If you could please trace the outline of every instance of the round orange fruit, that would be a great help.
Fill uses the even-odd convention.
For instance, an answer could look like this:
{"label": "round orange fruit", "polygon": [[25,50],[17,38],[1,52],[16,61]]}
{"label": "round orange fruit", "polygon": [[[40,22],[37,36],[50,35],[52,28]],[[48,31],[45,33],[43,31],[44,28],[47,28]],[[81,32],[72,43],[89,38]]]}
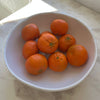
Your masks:
{"label": "round orange fruit", "polygon": [[68,48],[76,43],[76,42],[75,38],[71,35],[69,34],[67,34],[63,36],[59,39],[59,48],[62,52],[66,52]]}
{"label": "round orange fruit", "polygon": [[67,67],[68,62],[67,61],[66,57],[63,53],[57,52],[55,53],[54,53],[51,55],[50,56],[48,59],[49,68],[54,71],[56,72],[60,72],[64,71]]}
{"label": "round orange fruit", "polygon": [[46,32],[42,32],[40,36],[44,35],[44,34],[48,33],[52,34],[48,31],[44,31]]}
{"label": "round orange fruit", "polygon": [[48,63],[46,57],[40,54],[36,54],[31,56],[26,60],[25,66],[27,71],[27,72],[33,75],[38,75],[44,72],[44,70],[45,72],[48,66]]}
{"label": "round orange fruit", "polygon": [[29,24],[25,26],[22,30],[22,37],[25,41],[37,39],[35,38],[39,37],[40,34],[39,29],[37,26],[38,25],[33,24]]}
{"label": "round orange fruit", "polygon": [[28,41],[25,43],[23,47],[23,52],[22,50],[24,58],[26,59],[32,55],[38,53],[38,49],[37,44],[35,41],[29,40],[31,41]]}
{"label": "round orange fruit", "polygon": [[74,66],[78,66],[77,67],[82,65],[85,64],[88,58],[88,54],[86,49],[81,45],[74,45],[70,47],[67,52],[67,58],[70,64]]}
{"label": "round orange fruit", "polygon": [[50,28],[51,28],[52,33],[56,35],[65,35],[68,31],[68,26],[67,22],[61,19],[55,19],[51,24]]}
{"label": "round orange fruit", "polygon": [[49,54],[50,52],[50,54],[56,51],[58,47],[58,40],[57,39],[53,34],[49,33],[44,33],[46,34],[41,35],[39,39],[38,40],[38,44],[37,42],[38,46],[38,47],[41,52],[48,53]]}

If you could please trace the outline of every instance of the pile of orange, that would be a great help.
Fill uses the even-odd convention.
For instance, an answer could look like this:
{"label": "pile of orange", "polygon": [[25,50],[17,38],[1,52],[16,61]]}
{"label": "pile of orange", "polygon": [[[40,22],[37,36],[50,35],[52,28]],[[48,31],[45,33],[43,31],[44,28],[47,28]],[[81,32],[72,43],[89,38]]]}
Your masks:
{"label": "pile of orange", "polygon": [[[25,65],[27,72],[34,75],[37,75],[44,72],[48,67],[52,70],[56,72],[61,72],[65,70],[67,68],[68,62],[72,65],[77,67],[82,65],[85,64],[88,58],[88,54],[86,48],[81,45],[76,45],[76,40],[72,35],[68,34],[67,35],[68,29],[68,24],[65,20],[59,19],[54,19],[56,20],[52,21],[50,26],[51,32],[46,31],[41,33],[41,36],[40,33],[38,26],[34,24],[29,24],[25,26],[22,30],[22,37],[26,42],[23,47],[23,56],[26,60]],[[49,58],[48,59],[43,55],[38,52],[40,51],[44,53],[49,54],[50,54]],[[56,36],[60,36],[60,38],[58,40]],[[37,39],[38,37],[38,41],[36,43],[35,39]],[[59,51],[59,52],[57,51],[58,49]],[[65,52],[66,54],[66,55],[64,54]]]}

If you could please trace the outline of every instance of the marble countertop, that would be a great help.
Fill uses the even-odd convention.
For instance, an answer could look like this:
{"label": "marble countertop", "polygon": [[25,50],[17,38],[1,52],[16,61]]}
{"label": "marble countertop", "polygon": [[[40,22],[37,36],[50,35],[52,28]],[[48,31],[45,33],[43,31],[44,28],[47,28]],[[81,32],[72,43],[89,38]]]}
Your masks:
{"label": "marble countertop", "polygon": [[[87,8],[80,4],[72,0],[35,0],[20,10],[4,19],[0,21],[0,100],[100,100],[100,14],[88,8]],[[8,70],[5,63],[4,58],[4,48],[7,36],[15,25],[22,21],[24,19],[29,16],[41,12],[60,12],[66,14],[70,14],[78,18],[86,23],[92,30],[95,37],[97,41],[98,49],[98,57],[95,66],[91,72],[85,80],[80,84],[74,88],[69,90],[58,92],[47,92],[34,89],[24,84],[19,81],[14,77],[11,74]]]}

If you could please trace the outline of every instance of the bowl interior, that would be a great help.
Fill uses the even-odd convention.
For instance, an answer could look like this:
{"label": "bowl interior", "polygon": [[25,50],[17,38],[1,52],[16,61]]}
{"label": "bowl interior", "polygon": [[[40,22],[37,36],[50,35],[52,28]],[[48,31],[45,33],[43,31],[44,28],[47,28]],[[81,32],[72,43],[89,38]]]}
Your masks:
{"label": "bowl interior", "polygon": [[[82,79],[91,68],[92,65],[95,57],[95,51],[96,53],[95,44],[92,35],[91,36],[90,32],[82,23],[75,19],[69,16],[61,14],[51,13],[47,13],[43,14],[40,14],[30,17],[26,20],[21,23],[14,28],[8,38],[8,39],[5,50],[5,55],[6,61],[8,68],[13,74],[16,77],[26,83],[33,86],[44,89],[49,89],[51,90],[65,88],[69,88]],[[69,31],[68,33],[73,35],[76,38],[77,44],[81,44],[82,45],[87,49],[89,57],[88,62],[82,66],[78,68],[74,67],[70,65],[68,65],[67,69],[63,72],[54,72],[49,69],[47,69],[47,71],[40,75],[36,76],[35,76],[28,74],[25,68],[25,61],[22,55],[22,49],[25,42],[23,40],[21,36],[21,31],[23,27],[27,24],[32,23],[34,23],[39,27],[40,31],[41,32],[46,31],[50,31],[50,25],[53,20],[58,18],[63,19],[67,21],[69,26]]]}

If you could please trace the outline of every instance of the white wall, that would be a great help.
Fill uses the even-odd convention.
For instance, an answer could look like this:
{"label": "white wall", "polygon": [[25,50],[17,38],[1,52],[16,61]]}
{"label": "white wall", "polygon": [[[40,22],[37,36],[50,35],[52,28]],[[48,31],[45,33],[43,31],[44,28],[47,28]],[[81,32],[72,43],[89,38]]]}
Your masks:
{"label": "white wall", "polygon": [[29,3],[30,0],[0,0],[0,20],[6,17],[12,13],[13,13],[24,6]]}
{"label": "white wall", "polygon": [[92,9],[98,12],[100,12],[100,0],[75,0],[77,1]]}

